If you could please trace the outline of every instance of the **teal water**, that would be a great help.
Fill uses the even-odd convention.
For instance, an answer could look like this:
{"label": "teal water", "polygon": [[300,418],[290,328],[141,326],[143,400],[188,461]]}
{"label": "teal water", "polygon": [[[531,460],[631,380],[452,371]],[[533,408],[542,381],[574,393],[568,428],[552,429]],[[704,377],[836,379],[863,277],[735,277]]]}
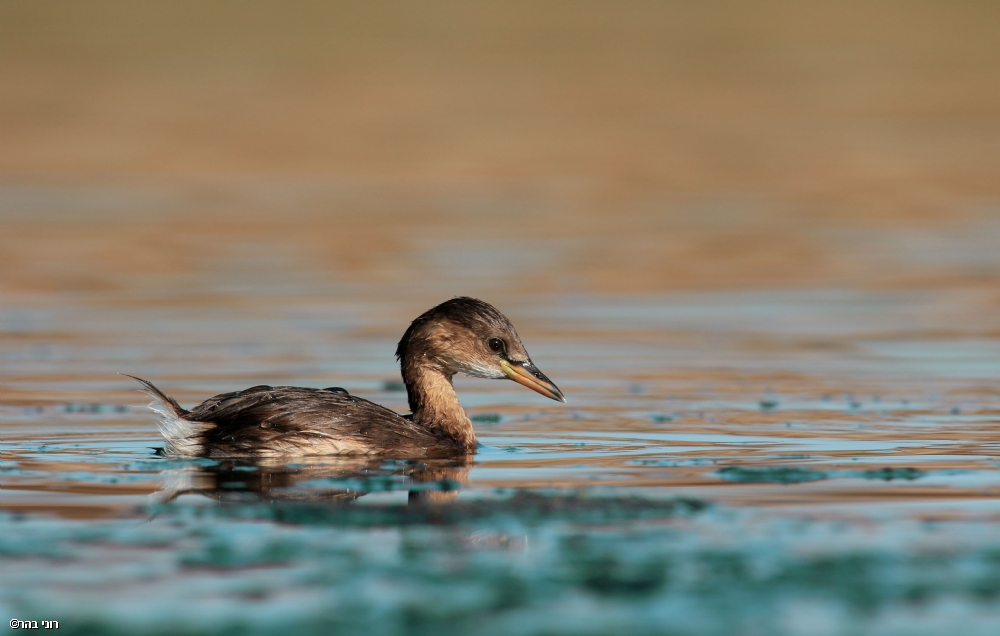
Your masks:
{"label": "teal water", "polygon": [[[538,365],[568,394],[568,405],[549,403],[511,383],[459,379],[457,385],[484,446],[471,462],[334,460],[265,465],[159,458],[154,419],[122,371],[146,375],[187,404],[228,389],[263,382],[323,386],[335,384],[403,411],[391,355],[395,333],[406,325],[407,306],[321,301],[293,294],[234,316],[231,305],[187,307],[88,306],[80,302],[4,308],[3,381],[0,540],[0,615],[21,620],[58,620],[61,632],[88,634],[330,633],[411,634],[936,634],[960,624],[965,634],[993,634],[1000,619],[1000,450],[997,346],[976,298],[906,293],[833,292],[533,297],[505,305]],[[933,335],[945,323],[953,334]]]}

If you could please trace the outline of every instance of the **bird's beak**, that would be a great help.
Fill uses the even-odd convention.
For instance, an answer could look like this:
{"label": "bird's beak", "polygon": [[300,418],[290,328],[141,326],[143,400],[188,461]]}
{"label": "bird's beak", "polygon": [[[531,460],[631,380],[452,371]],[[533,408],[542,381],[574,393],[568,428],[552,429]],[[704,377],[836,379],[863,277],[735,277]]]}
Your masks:
{"label": "bird's beak", "polygon": [[557,386],[553,383],[529,361],[523,363],[513,362],[501,359],[500,364],[506,376],[510,379],[556,401],[566,402],[565,398]]}

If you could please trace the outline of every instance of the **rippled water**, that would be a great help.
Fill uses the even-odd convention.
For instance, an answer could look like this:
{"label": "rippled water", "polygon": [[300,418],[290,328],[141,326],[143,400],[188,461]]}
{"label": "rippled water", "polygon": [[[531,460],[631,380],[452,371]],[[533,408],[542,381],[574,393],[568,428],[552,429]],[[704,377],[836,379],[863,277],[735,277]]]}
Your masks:
{"label": "rippled water", "polygon": [[[998,3],[314,3],[0,2],[0,620],[58,621],[60,634],[408,634],[760,636],[993,636],[1000,632],[1000,152]],[[507,381],[456,380],[483,447],[466,462],[334,459],[263,464],[163,459],[153,414],[127,373],[150,379],[185,405],[252,384],[338,386],[401,411],[406,406],[392,352],[410,319],[456,294],[483,297],[511,318],[536,363],[568,396],[560,405]]]}
{"label": "rippled water", "polygon": [[[198,279],[152,273],[88,291],[11,292],[0,310],[2,337],[0,604],[3,615],[23,620],[56,620],[71,633],[211,633],[758,634],[936,634],[958,623],[969,634],[993,634],[1000,616],[1000,445],[996,295],[984,288],[826,288],[658,293],[544,293],[490,286],[493,274],[481,272],[466,281],[512,317],[535,361],[567,393],[568,405],[552,403],[510,382],[456,380],[483,446],[469,462],[328,459],[266,465],[160,458],[154,419],[126,372],[150,378],[185,404],[256,383],[339,386],[402,411],[406,407],[392,356],[396,339],[411,318],[459,285],[389,286],[385,297],[344,280],[310,278],[280,259],[248,270],[240,248],[206,263]],[[471,268],[476,256],[458,254],[450,267]],[[526,252],[508,242],[507,257],[517,260]],[[42,254],[49,243],[22,231]]]}

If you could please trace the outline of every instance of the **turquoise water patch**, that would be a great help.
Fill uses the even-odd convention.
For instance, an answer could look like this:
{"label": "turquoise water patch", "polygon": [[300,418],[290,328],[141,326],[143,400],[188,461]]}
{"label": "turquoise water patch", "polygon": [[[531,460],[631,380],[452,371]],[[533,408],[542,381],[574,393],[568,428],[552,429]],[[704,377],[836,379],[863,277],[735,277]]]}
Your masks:
{"label": "turquoise water patch", "polygon": [[824,480],[830,476],[825,472],[805,468],[791,467],[764,467],[754,468],[735,466],[728,466],[718,470],[717,474],[726,480],[745,483],[784,483],[788,484]]}

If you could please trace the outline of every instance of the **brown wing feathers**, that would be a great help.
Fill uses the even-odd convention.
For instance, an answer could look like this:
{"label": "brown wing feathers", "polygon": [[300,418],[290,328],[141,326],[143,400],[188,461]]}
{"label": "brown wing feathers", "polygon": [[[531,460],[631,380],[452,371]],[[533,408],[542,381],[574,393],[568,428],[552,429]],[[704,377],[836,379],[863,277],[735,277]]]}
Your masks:
{"label": "brown wing feathers", "polygon": [[397,449],[400,455],[420,454],[432,446],[440,446],[443,440],[387,408],[351,395],[342,388],[319,389],[296,387],[274,387],[262,385],[240,391],[217,395],[190,410],[184,409],[174,400],[143,379],[135,378],[151,394],[163,402],[179,418],[199,425],[192,429],[191,452],[199,455],[222,456],[271,456],[291,454],[365,454],[390,448]]}

